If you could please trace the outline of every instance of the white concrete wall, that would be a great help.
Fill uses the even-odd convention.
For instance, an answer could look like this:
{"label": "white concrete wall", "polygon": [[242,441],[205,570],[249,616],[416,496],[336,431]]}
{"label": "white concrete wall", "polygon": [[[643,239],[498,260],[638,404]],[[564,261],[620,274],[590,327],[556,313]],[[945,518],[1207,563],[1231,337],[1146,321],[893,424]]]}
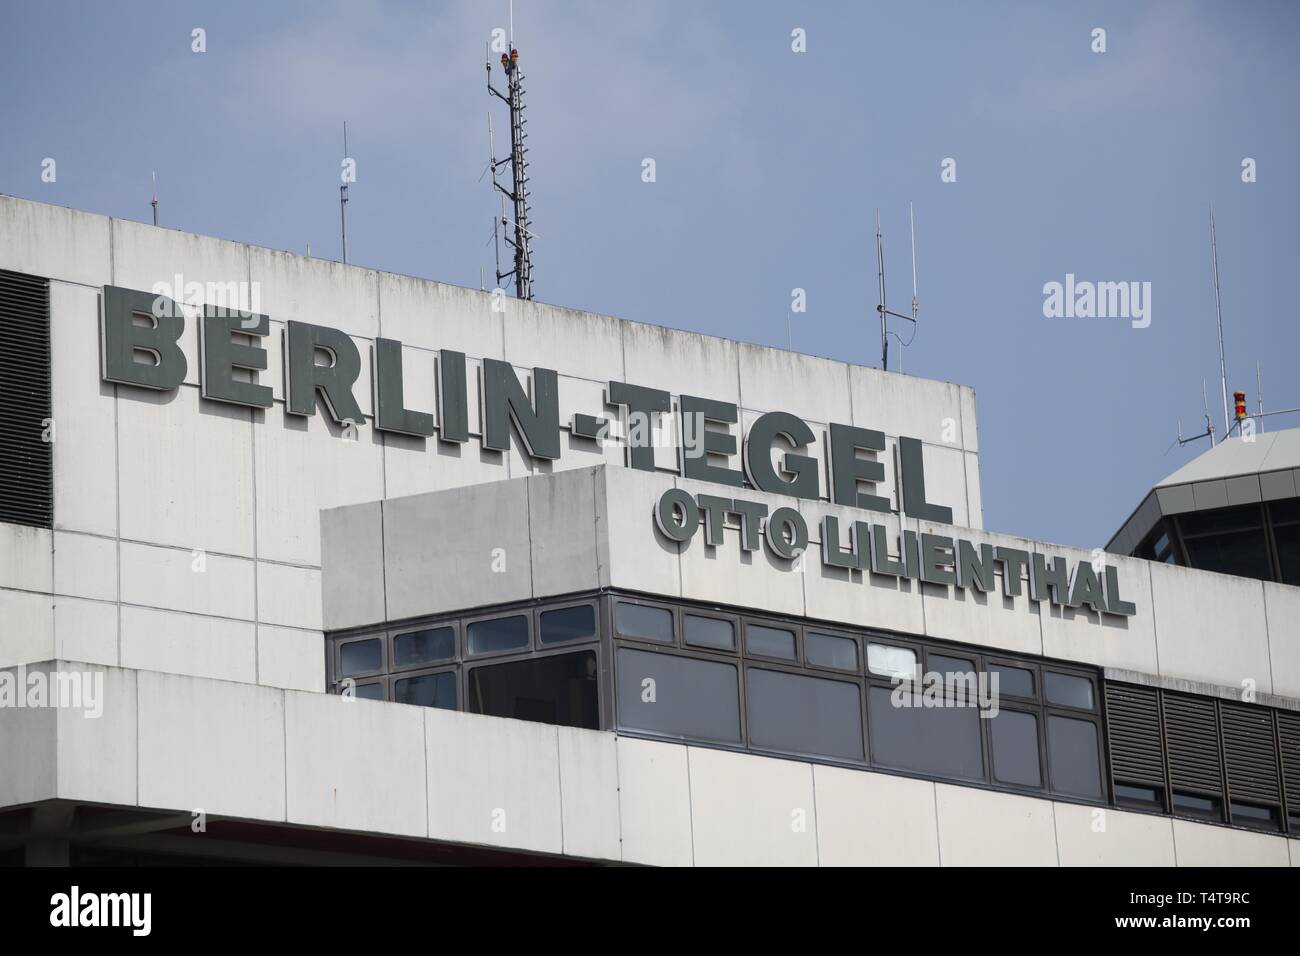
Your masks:
{"label": "white concrete wall", "polygon": [[[508,360],[524,375],[535,365],[558,370],[562,424],[576,411],[602,415],[604,383],[616,380],[737,403],[745,421],[778,408],[805,416],[815,429],[831,420],[877,428],[889,436],[890,454],[900,432],[923,439],[930,488],[965,524],[981,524],[974,394],[971,389],[725,340],[507,298],[505,312],[492,312],[489,294],[0,196],[0,267],[51,278],[55,445],[55,534],[0,527],[0,621],[0,664],[44,660],[59,652],[139,668],[311,690],[323,690],[319,511],[337,506],[623,460],[618,440],[604,447],[564,435],[562,461],[536,466],[516,446],[506,453],[482,452],[475,438],[463,447],[379,434],[367,422],[353,443],[319,413],[305,421],[284,414],[280,333],[291,319],[339,328],[353,336],[365,358],[376,335],[402,340],[408,405],[433,412],[435,350],[447,348],[467,353],[470,377],[484,357]],[[188,282],[254,282],[272,324],[264,382],[273,386],[276,404],[263,412],[199,400],[198,331],[192,320],[181,342],[190,366],[184,387],[166,394],[103,384],[99,373],[98,294],[105,283],[147,291],[179,274]],[[354,392],[367,417],[372,413],[368,362]],[[662,467],[675,471],[675,452],[666,447],[658,451]],[[207,555],[203,571],[189,570],[198,550]],[[478,412],[471,401],[471,434],[478,435]],[[326,613],[334,616],[333,595],[324,595]]]}
{"label": "white concrete wall", "polygon": [[[744,491],[736,496],[799,509],[810,527],[810,552],[801,572],[764,549],[742,558],[737,524],[728,524],[721,547],[706,547],[702,529],[685,547],[665,541],[655,528],[651,511],[662,492],[674,486],[696,493],[721,493],[717,487],[668,475],[597,466],[587,469],[416,496],[326,512],[322,519],[331,558],[325,570],[328,630],[458,610],[511,600],[546,597],[609,586],[863,627],[873,627],[1164,678],[1295,698],[1300,686],[1300,588],[1108,555],[1107,561],[1117,565],[1122,595],[1137,606],[1129,619],[1034,604],[1028,597],[1028,581],[1019,597],[977,593],[825,567],[820,560],[821,514],[839,515],[842,532],[864,512]],[[972,529],[928,525],[903,517],[907,528],[1062,556],[1072,563],[1091,560],[1091,552]],[[892,532],[899,528],[898,516],[881,516]],[[377,547],[385,551],[382,566],[373,557]],[[376,594],[386,594],[386,607],[379,608]]]}
{"label": "white concrete wall", "polygon": [[38,669],[91,670],[105,675],[103,716],[90,720],[75,710],[0,708],[0,809],[52,799],[182,812],[391,836],[450,841],[610,861],[662,865],[1068,865],[1299,865],[1300,842],[1257,832],[880,774],[532,723],[168,674],[54,661]]}

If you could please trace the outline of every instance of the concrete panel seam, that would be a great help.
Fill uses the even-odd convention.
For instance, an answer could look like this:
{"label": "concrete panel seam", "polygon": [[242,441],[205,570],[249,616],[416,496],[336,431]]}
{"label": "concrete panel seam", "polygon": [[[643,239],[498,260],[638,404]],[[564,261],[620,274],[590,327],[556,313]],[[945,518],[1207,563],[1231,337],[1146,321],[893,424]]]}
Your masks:
{"label": "concrete panel seam", "polygon": [[934,781],[927,782],[932,792],[932,801],[934,808],[936,829],[935,832],[936,837],[937,863],[939,867],[943,867],[942,854],[942,836],[939,811],[939,805],[937,785]]}
{"label": "concrete panel seam", "polygon": [[565,841],[563,773],[563,755],[559,737],[560,726],[556,725],[553,729],[556,746],[556,763],[559,812],[560,842],[560,855],[568,855]]}
{"label": "concrete panel seam", "polygon": [[691,770],[691,753],[694,748],[686,746],[686,761],[688,800],[688,810],[689,832],[691,848],[691,867],[696,866],[694,841],[694,813],[693,790]]}

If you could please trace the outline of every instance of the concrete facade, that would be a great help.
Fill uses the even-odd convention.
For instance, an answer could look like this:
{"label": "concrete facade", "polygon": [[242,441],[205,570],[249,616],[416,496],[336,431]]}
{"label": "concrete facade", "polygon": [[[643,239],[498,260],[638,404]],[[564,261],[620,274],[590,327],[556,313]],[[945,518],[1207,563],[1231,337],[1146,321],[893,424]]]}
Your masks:
{"label": "concrete facade", "polygon": [[[1101,865],[1300,865],[1300,844],[1278,836],[862,771],[519,721],[192,677],[99,666],[112,703],[97,720],[66,709],[17,710],[4,713],[6,733],[0,733],[0,807],[62,799],[177,814],[186,822],[198,808],[210,815],[397,838],[462,842],[609,862],[690,866],[775,864],[836,866]],[[58,661],[39,667],[77,670],[81,664]]]}

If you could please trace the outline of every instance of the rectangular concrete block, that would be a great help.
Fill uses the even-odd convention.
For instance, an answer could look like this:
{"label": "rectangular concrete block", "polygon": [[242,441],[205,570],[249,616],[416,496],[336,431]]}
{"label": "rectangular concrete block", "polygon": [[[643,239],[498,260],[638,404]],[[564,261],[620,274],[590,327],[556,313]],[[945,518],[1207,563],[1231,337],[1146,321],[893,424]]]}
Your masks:
{"label": "rectangular concrete block", "polygon": [[137,803],[137,742],[138,738],[137,671],[60,660],[55,664],[72,688],[80,687],[80,692],[71,694],[74,706],[58,709],[57,785],[60,798],[134,807]]}
{"label": "rectangular concrete block", "polygon": [[54,655],[60,660],[92,663],[112,666],[118,664],[118,605],[111,603],[59,596],[54,598]]}
{"label": "rectangular concrete block", "polygon": [[0,775],[0,809],[53,798],[56,794],[57,711],[49,707],[26,707],[32,674],[40,674],[39,680],[48,680],[52,665],[47,661],[31,667],[3,667],[0,671],[0,683],[17,703],[20,699],[25,706],[7,706],[0,709],[0,766],[5,769]]}
{"label": "rectangular concrete block", "polygon": [[436,839],[557,853],[562,850],[560,794],[561,773],[556,726],[426,708],[424,713],[427,751],[429,835]]}
{"label": "rectangular concrete block", "polygon": [[504,603],[532,596],[528,518],[528,491],[523,481],[505,482],[400,499],[387,499],[383,504],[385,535],[385,573],[389,620],[447,611]]}
{"label": "rectangular concrete block", "polygon": [[320,565],[320,511],[384,498],[383,445],[369,424],[359,426],[354,433],[346,432],[321,413],[306,418],[285,414],[283,406],[275,406],[255,428],[258,558],[312,567]]}
{"label": "rectangular concrete block", "polygon": [[101,382],[99,344],[100,292],[96,289],[54,282],[50,283],[52,412],[54,421],[54,513],[55,527],[115,536],[117,532],[117,420],[115,386]]}
{"label": "rectangular concrete block", "polygon": [[253,543],[253,429],[248,408],[200,401],[198,389],[184,386],[172,392],[156,392],[123,386],[119,388],[118,417],[121,529],[124,538],[234,555],[251,556]]}
{"label": "rectangular concrete block", "polygon": [[1198,823],[1175,818],[1173,826],[1178,866],[1184,867],[1289,866],[1291,862],[1286,838],[1247,830]]}
{"label": "rectangular concrete block", "polygon": [[1229,687],[1240,687],[1248,679],[1259,692],[1272,693],[1268,630],[1265,615],[1263,581],[1160,564],[1149,563],[1161,676],[1197,680]]}
{"label": "rectangular concrete block", "polygon": [[1058,864],[1052,802],[1036,798],[945,784],[936,784],[936,791],[941,864],[945,866],[1054,866]]}
{"label": "rectangular concrete block", "polygon": [[0,196],[0,222],[5,226],[0,232],[0,268],[90,286],[101,286],[110,280],[110,218],[9,196]]}
{"label": "rectangular concrete block", "polygon": [[1061,866],[1172,866],[1176,864],[1174,849],[1173,820],[1164,816],[1126,812],[1110,808],[1100,808],[1057,802],[1053,804],[1060,862]]}
{"label": "rectangular concrete block", "polygon": [[0,667],[52,660],[54,656],[53,620],[53,598],[45,594],[0,589],[0,620],[5,624],[0,630]]}
{"label": "rectangular concrete block", "polygon": [[[849,366],[844,362],[746,343],[737,343],[742,407],[757,412],[785,411],[808,421],[852,424],[852,416],[849,383]],[[797,389],[790,387],[795,382],[800,383]]]}
{"label": "rectangular concrete block", "polygon": [[516,366],[549,368],[563,374],[597,381],[622,380],[623,362],[622,322],[615,318],[538,303],[507,299],[503,314],[505,358]]}
{"label": "rectangular concrete block", "polygon": [[274,689],[172,675],[141,672],[138,676],[139,702],[139,804],[144,806],[260,820],[285,820],[285,706],[283,693]]}
{"label": "rectangular concrete block", "polygon": [[621,736],[617,740],[620,827],[622,839],[622,858],[625,862],[661,866],[692,866],[693,860],[690,776],[688,766],[688,747]]}
{"label": "rectangular concrete block", "polygon": [[118,596],[118,543],[115,539],[76,533],[56,531],[54,535],[54,590],[58,593],[106,601],[116,601]]}
{"label": "rectangular concrete block", "polygon": [[625,382],[668,391],[674,398],[684,394],[735,404],[740,404],[738,373],[739,342],[656,326],[623,323]]}
{"label": "rectangular concrete block", "polygon": [[176,548],[166,548],[123,542],[121,546],[121,590],[123,602],[157,608],[248,620],[254,620],[254,561]]}
{"label": "rectangular concrete block", "polygon": [[1264,581],[1263,588],[1270,661],[1272,672],[1272,693],[1300,698],[1300,588]]}
{"label": "rectangular concrete block", "polygon": [[696,866],[817,866],[817,823],[812,770],[809,764],[738,753],[689,747],[692,824]]}
{"label": "rectangular concrete block", "polygon": [[143,608],[123,606],[121,610],[121,667],[252,683],[256,683],[256,650],[254,623]]}
{"label": "rectangular concrete block", "polygon": [[22,590],[43,591],[53,590],[53,535],[49,530],[4,522],[0,522],[0,587]]}
{"label": "rectangular concrete block", "polygon": [[908,375],[855,366],[850,368],[850,383],[854,419],[852,423],[859,427],[878,430],[895,437],[900,435],[918,439],[932,444],[965,448],[962,388],[951,383],[917,378]]}
{"label": "rectangular concrete block", "polygon": [[322,550],[321,591],[324,629],[334,630],[383,622],[387,618],[384,599],[382,506],[379,500],[321,512],[321,546]]}
{"label": "rectangular concrete block", "polygon": [[672,476],[625,468],[607,468],[605,472],[605,499],[606,533],[609,555],[605,582],[608,586],[628,588],[673,597],[682,595],[679,555],[682,546],[665,539],[654,530],[653,510],[660,496],[675,485]]}
{"label": "rectangular concrete block", "polygon": [[322,632],[259,625],[257,631],[257,649],[258,683],[267,686],[296,690],[325,692],[325,647]]}
{"label": "rectangular concrete block", "polygon": [[421,708],[322,694],[285,691],[287,812],[288,822],[362,832],[423,837],[428,835],[423,714]]}
{"label": "rectangular concrete block", "polygon": [[355,336],[373,339],[378,333],[378,273],[331,260],[306,257],[258,247],[249,247],[249,266],[252,282],[256,283],[261,299],[262,312],[279,321],[298,321],[334,328]]}
{"label": "rectangular concrete block", "polygon": [[[406,345],[429,349],[448,349],[478,358],[504,358],[503,313],[494,311],[492,294],[431,281],[387,273],[378,273],[382,336],[400,341]],[[514,304],[514,299],[506,299],[507,308]]]}
{"label": "rectangular concrete block", "polygon": [[603,472],[591,468],[552,475],[536,475],[528,480],[529,529],[532,573],[532,594],[537,597],[562,594],[598,588],[601,582],[602,559],[605,555]]}
{"label": "rectangular concrete block", "polygon": [[939,864],[937,821],[935,807],[935,787],[932,782],[815,764],[813,770],[816,793],[819,860],[821,866],[934,866]]}
{"label": "rectangular concrete block", "polygon": [[565,855],[607,860],[621,860],[621,853],[617,738],[613,733],[558,726],[563,846]]}
{"label": "rectangular concrete block", "polygon": [[316,631],[322,630],[322,572],[316,568],[298,567],[259,560],[257,564],[257,589],[258,621],[270,624]]}

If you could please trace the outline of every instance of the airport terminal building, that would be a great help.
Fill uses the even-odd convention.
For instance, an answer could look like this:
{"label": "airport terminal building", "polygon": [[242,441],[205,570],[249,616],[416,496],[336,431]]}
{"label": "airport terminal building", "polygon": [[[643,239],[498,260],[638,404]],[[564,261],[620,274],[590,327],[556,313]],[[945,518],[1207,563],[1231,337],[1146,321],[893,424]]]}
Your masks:
{"label": "airport terminal building", "polygon": [[0,196],[0,778],[0,864],[131,864],[1168,865],[1300,865],[1300,597],[1292,520],[1300,487],[1300,430],[1227,441],[1149,494],[1103,553],[985,531],[972,388],[546,305]]}

